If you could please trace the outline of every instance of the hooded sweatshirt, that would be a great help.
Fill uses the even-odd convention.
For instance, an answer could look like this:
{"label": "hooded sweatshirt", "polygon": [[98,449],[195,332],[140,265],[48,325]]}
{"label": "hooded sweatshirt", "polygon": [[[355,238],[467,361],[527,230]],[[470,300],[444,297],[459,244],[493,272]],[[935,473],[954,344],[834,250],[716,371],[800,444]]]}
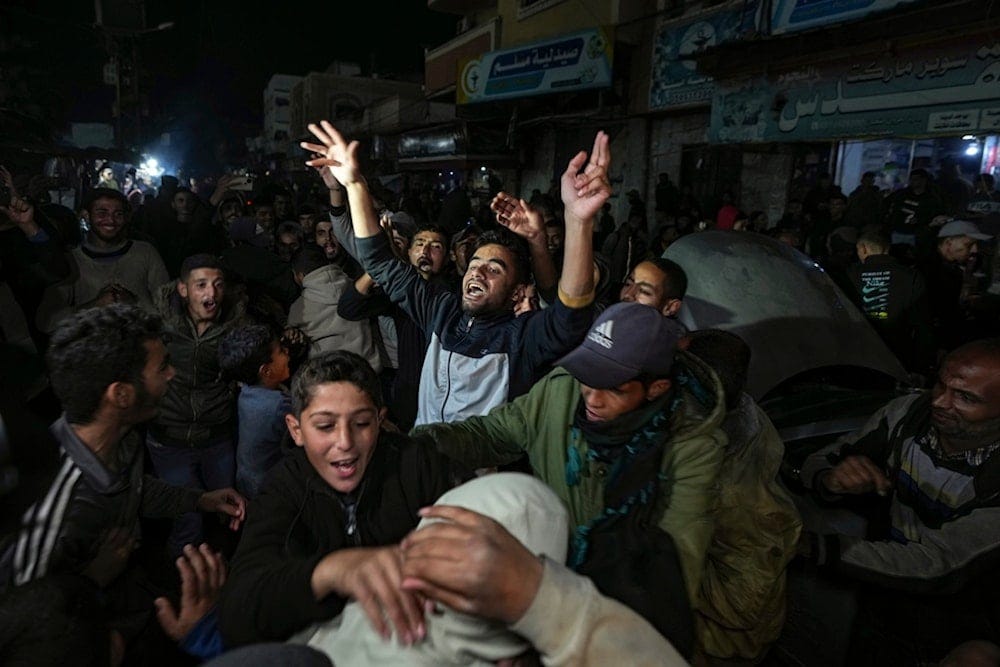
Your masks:
{"label": "hooded sweatshirt", "polygon": [[338,315],[338,304],[343,293],[352,282],[345,272],[338,265],[329,265],[315,270],[305,276],[302,282],[302,294],[290,307],[287,325],[301,328],[311,341],[310,355],[314,356],[331,351],[344,350],[356,353],[365,358],[377,373],[381,371],[382,365],[374,340],[371,323],[367,321],[349,321]]}
{"label": "hooded sweatshirt", "polygon": [[[527,642],[501,624],[458,612],[439,605],[436,614],[426,615],[427,639],[410,647],[382,639],[373,629],[359,603],[350,601],[340,616],[307,632],[309,645],[329,655],[339,666],[389,664],[420,666],[489,666],[500,660],[517,656],[529,648]],[[439,498],[436,504],[459,506],[484,515],[498,522],[534,554],[541,554],[559,563],[565,559],[568,541],[568,513],[557,495],[541,481],[521,473],[499,473],[478,478],[449,491]],[[423,519],[418,530],[435,521]]]}

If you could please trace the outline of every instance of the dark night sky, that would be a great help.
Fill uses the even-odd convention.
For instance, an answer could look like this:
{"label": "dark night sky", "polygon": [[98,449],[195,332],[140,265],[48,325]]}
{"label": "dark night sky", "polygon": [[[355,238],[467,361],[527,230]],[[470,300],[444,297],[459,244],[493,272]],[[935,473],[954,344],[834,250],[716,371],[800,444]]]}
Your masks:
{"label": "dark night sky", "polygon": [[[298,74],[324,70],[333,59],[358,62],[367,74],[373,63],[382,77],[417,75],[422,71],[423,48],[436,46],[453,36],[456,17],[428,11],[424,0],[374,0],[311,2],[235,2],[231,0],[147,0],[147,26],[172,21],[176,24],[168,30],[139,37],[151,108],[159,123],[150,118],[150,131],[183,128],[193,131],[257,134],[262,121],[262,95],[268,79],[274,73]],[[101,66],[106,59],[102,39],[94,27],[94,3],[78,0],[72,3],[49,0],[5,0],[0,11],[0,34],[11,32],[30,36],[36,41],[28,56],[51,76],[46,94],[54,104],[64,103],[69,107],[68,120],[110,121],[111,87],[101,84]]]}

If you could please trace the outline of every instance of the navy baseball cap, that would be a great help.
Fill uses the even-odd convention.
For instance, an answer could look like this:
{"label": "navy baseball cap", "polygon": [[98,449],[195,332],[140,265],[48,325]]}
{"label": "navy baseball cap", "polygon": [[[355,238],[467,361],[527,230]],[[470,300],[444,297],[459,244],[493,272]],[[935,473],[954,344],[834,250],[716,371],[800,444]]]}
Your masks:
{"label": "navy baseball cap", "polygon": [[558,361],[557,365],[565,368],[584,385],[600,389],[612,388],[642,376],[656,378],[669,376],[678,340],[685,334],[684,328],[676,322],[660,314],[655,308],[637,303],[619,303],[608,308],[595,321],[582,344]]}

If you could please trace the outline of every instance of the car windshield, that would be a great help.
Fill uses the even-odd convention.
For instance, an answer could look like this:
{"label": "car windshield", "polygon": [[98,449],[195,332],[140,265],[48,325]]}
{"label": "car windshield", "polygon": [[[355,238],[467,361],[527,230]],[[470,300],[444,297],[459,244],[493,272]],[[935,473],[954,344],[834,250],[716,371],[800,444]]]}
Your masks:
{"label": "car windshield", "polygon": [[691,329],[720,328],[739,334],[753,350],[746,391],[759,400],[802,381],[859,388],[884,388],[906,380],[906,374],[898,360],[820,266],[805,255],[778,241],[754,233],[711,231],[687,235],[671,245],[663,255],[681,265],[688,276],[688,291],[678,319]]}

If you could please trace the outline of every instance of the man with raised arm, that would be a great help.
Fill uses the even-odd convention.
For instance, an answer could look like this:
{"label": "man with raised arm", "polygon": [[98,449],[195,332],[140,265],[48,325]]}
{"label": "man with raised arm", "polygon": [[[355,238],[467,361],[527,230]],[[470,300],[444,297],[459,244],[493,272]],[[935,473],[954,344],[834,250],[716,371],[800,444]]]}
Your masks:
{"label": "man with raised arm", "polygon": [[595,216],[611,193],[606,171],[610,162],[609,139],[604,132],[598,132],[590,158],[582,151],[571,160],[561,180],[566,222],[565,261],[554,305],[529,316],[515,317],[513,309],[529,281],[530,263],[526,237],[544,242],[544,228],[536,229],[520,202],[510,202],[498,218],[508,229],[481,235],[457,295],[421,280],[417,269],[393,257],[380,228],[357,160],[357,141],[347,142],[329,122],[308,127],[321,144],[302,142],[303,149],[323,155],[306,163],[314,167],[326,166],[347,191],[360,260],[368,273],[426,332],[429,344],[421,372],[417,424],[455,420],[482,414],[524,393],[549,369],[551,363],[580,343],[592,321],[594,292],[592,235]]}

